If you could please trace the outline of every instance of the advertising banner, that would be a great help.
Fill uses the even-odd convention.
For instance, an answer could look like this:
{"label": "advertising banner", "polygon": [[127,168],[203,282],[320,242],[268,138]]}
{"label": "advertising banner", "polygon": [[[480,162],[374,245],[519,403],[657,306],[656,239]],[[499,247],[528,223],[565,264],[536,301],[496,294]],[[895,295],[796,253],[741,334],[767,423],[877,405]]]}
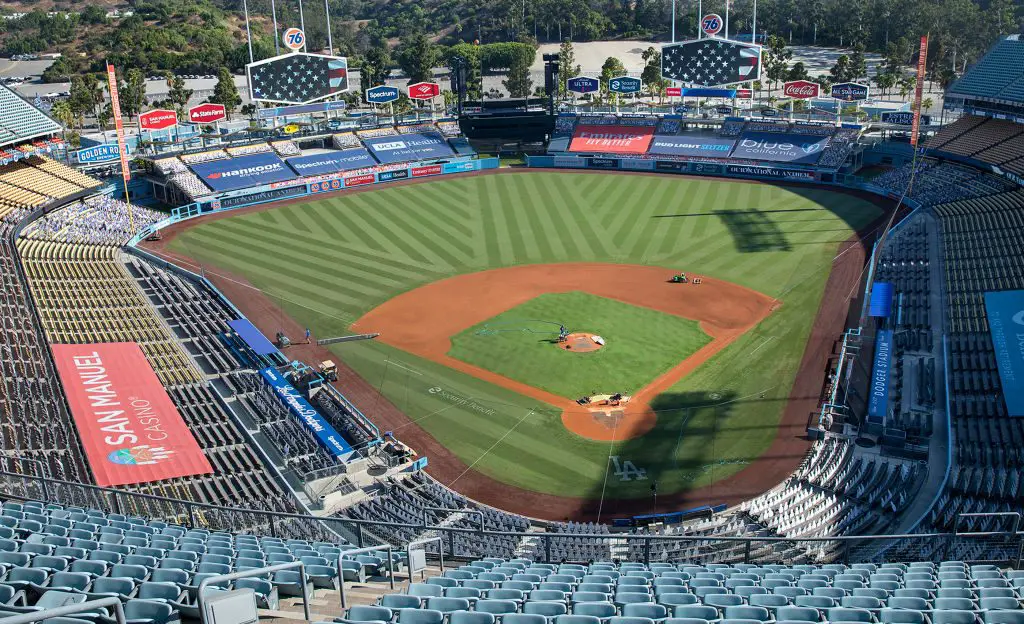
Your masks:
{"label": "advertising banner", "polygon": [[413,177],[418,177],[438,175],[443,174],[443,169],[441,165],[430,165],[426,166],[412,168],[411,173]]}
{"label": "advertising banner", "polygon": [[808,99],[820,97],[821,84],[805,80],[797,80],[795,81],[785,82],[783,86],[783,96],[796,99]]}
{"label": "advertising banner", "polygon": [[220,199],[220,208],[230,208],[249,204],[262,203],[302,195],[305,191],[305,185],[267,190]]}
{"label": "advertising banner", "polygon": [[290,411],[299,421],[314,437],[324,449],[336,458],[344,458],[352,452],[352,447],[344,439],[308,402],[290,382],[273,367],[267,367],[259,371],[261,376],[273,390],[276,396],[287,406]]}
{"label": "advertising banner", "polygon": [[658,171],[678,173],[687,170],[688,163],[679,161],[655,161],[655,170]]}
{"label": "advertising banner", "polygon": [[261,108],[257,110],[257,117],[261,119],[271,118],[283,116],[291,116],[324,112],[345,110],[347,104],[342,101],[329,101],[309,104],[279,107]]}
{"label": "advertising banner", "polygon": [[577,125],[569,148],[569,152],[602,152],[632,154],[643,154],[647,152],[654,134],[654,127],[646,126],[592,125]]}
{"label": "advertising banner", "polygon": [[553,159],[553,166],[563,168],[586,168],[586,162],[583,158],[572,156],[555,156]]}
{"label": "advertising banner", "polygon": [[759,160],[790,163],[813,164],[821,157],[821,153],[830,140],[829,136],[756,132],[743,132],[737,142],[732,157]]}
{"label": "advertising banner", "polygon": [[423,100],[428,100],[440,95],[441,90],[439,84],[434,82],[420,82],[408,86],[408,96],[410,99]]}
{"label": "advertising banner", "polygon": [[[881,113],[881,121],[884,123],[912,127],[914,123],[915,113],[912,111],[888,111]],[[920,119],[923,124],[928,125],[931,121],[930,116],[926,115],[922,115]]]}
{"label": "advertising banner", "polygon": [[379,172],[377,175],[378,182],[382,182],[406,179],[409,177],[409,172],[407,168],[398,170]]}
{"label": "advertising banner", "polygon": [[689,163],[689,171],[696,174],[721,175],[723,172],[723,165],[718,164],[700,163]]}
{"label": "advertising banner", "polygon": [[479,161],[464,161],[466,162],[444,163],[443,166],[443,171],[445,174],[472,171],[480,169]]}
{"label": "advertising banner", "polygon": [[130,169],[128,159],[128,150],[126,141],[122,115],[119,103],[118,85],[114,66],[111,64],[107,64],[108,85],[111,101],[111,108],[113,115],[115,126],[119,156],[122,170],[122,179],[126,189],[130,179]]}
{"label": "advertising banner", "polygon": [[144,483],[180,477],[213,473],[212,467],[148,362],[140,346],[135,343],[97,343],[93,344],[52,344],[51,349],[79,435],[98,485],[105,487]]}
{"label": "advertising banner", "polygon": [[382,104],[396,101],[399,97],[399,91],[397,87],[383,85],[379,85],[366,90],[365,94],[365,98],[368,103],[377,104]]}
{"label": "advertising banner", "polygon": [[642,89],[642,80],[634,77],[623,76],[614,78],[609,81],[609,91],[625,94],[631,94],[640,93]]}
{"label": "advertising banner", "polygon": [[805,181],[815,181],[816,178],[813,172],[809,171],[778,169],[770,167],[764,167],[749,165],[727,165],[726,173],[748,177],[759,177],[781,179],[787,179]]}
{"label": "advertising banner", "polygon": [[989,326],[1004,397],[1009,415],[1017,417],[1024,416],[1024,290],[985,292],[985,303]]}
{"label": "advertising banner", "polygon": [[272,153],[261,153],[241,157],[195,164],[190,166],[194,173],[213,190],[219,192],[240,189],[293,179],[297,176],[278,156]]}
{"label": "advertising banner", "polygon": [[172,110],[158,109],[142,113],[139,117],[139,124],[142,129],[151,130],[157,130],[169,128],[177,125],[178,121],[176,116],[176,112]]}
{"label": "advertising banner", "polygon": [[375,175],[371,173],[372,174],[363,174],[345,177],[344,180],[344,187],[350,187],[376,183],[376,179]]}
{"label": "advertising banner", "polygon": [[854,101],[860,101],[868,99],[869,93],[869,86],[857,83],[839,83],[831,86],[831,97],[835,99],[849,102]]}
{"label": "advertising banner", "polygon": [[82,164],[99,163],[117,160],[120,155],[119,146],[116,144],[103,144],[77,150],[75,153],[76,160]]}
{"label": "advertising banner", "polygon": [[868,417],[868,423],[883,424],[888,410],[889,388],[891,376],[891,368],[893,333],[891,329],[879,329],[876,335],[875,353],[869,390]]}
{"label": "advertising banner", "polygon": [[664,154],[684,156],[727,157],[735,144],[735,140],[715,135],[706,135],[695,134],[691,135],[669,136],[655,136],[650,146],[649,154]]}
{"label": "advertising banner", "polygon": [[682,94],[682,88],[678,87],[666,87],[666,95],[670,97],[680,97]]}
{"label": "advertising banner", "polygon": [[337,172],[375,166],[376,162],[365,148],[353,148],[314,155],[290,158],[285,161],[298,176],[311,176],[324,175]]}
{"label": "advertising banner", "polygon": [[221,104],[206,103],[187,109],[187,118],[190,123],[197,124],[212,123],[226,119],[226,107]]}
{"label": "advertising banner", "polygon": [[378,161],[385,164],[410,161],[453,157],[454,153],[441,135],[429,132],[420,132],[365,139],[363,142]]}
{"label": "advertising banner", "polygon": [[696,97],[725,98],[730,99],[736,97],[737,91],[733,89],[699,88],[685,88],[681,90],[680,95],[684,97]]}
{"label": "advertising banner", "polygon": [[338,191],[345,187],[341,178],[314,182],[310,183],[310,193],[322,193]]}
{"label": "advertising banner", "polygon": [[567,79],[566,84],[567,91],[582,94],[596,92],[599,88],[600,83],[597,78],[585,76],[579,76]]}
{"label": "advertising banner", "polygon": [[619,159],[613,158],[599,158],[596,157],[592,158],[587,158],[587,164],[589,168],[602,169],[617,169],[620,163]]}

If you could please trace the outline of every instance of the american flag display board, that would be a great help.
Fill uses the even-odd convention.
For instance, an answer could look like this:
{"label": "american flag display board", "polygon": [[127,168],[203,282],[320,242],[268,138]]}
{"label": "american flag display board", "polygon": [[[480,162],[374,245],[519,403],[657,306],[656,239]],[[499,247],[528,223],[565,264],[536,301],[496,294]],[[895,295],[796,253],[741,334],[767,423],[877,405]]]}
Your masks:
{"label": "american flag display board", "polygon": [[761,46],[712,37],[678,43],[662,45],[662,74],[664,78],[701,86],[714,86],[759,80],[761,72]]}
{"label": "american flag display board", "polygon": [[317,101],[348,90],[348,81],[347,58],[305,53],[290,53],[246,65],[248,80],[253,100],[278,103],[301,104]]}

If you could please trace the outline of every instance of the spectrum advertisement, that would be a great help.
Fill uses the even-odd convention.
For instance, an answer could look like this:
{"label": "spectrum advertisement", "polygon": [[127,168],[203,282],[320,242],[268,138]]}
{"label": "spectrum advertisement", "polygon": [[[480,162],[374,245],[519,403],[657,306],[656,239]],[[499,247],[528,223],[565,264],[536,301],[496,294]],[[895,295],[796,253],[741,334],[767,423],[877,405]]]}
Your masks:
{"label": "spectrum advertisement", "polygon": [[354,148],[327,153],[291,158],[285,162],[300,176],[311,176],[324,175],[337,172],[375,166],[376,162],[365,148]]}
{"label": "spectrum advertisement", "polygon": [[221,192],[285,181],[296,178],[295,173],[277,155],[270,153],[261,153],[246,156],[191,165],[193,172],[206,184],[215,191]]}

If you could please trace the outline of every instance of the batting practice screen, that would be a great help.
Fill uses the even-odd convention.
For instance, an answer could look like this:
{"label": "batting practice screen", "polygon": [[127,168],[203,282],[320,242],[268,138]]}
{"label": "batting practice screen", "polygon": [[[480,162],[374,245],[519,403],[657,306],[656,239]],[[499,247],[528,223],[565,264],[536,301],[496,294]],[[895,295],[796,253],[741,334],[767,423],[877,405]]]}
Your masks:
{"label": "batting practice screen", "polygon": [[213,473],[213,469],[137,343],[97,343],[93,344],[53,344],[51,348],[84,449],[98,485],[106,487],[150,482],[179,477]]}

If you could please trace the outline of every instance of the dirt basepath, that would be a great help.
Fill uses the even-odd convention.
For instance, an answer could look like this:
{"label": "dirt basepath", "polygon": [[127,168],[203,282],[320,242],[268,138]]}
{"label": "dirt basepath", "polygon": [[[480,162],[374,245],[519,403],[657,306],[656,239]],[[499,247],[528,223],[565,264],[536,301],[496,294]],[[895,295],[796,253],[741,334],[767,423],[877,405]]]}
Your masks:
{"label": "dirt basepath", "polygon": [[[844,330],[849,309],[861,295],[857,282],[865,263],[866,249],[894,203],[873,194],[821,186],[820,189],[857,196],[882,208],[886,214],[841,245],[825,287],[821,304],[775,438],[766,453],[736,474],[705,487],[658,497],[658,511],[676,511],[700,505],[737,504],[760,494],[783,481],[801,463],[809,447],[805,427],[818,405],[825,382],[825,370],[834,346]],[[647,498],[604,500],[548,495],[511,486],[470,469],[466,464],[415,423],[342,361],[338,363],[339,381],[334,385],[383,430],[402,429],[401,439],[429,458],[429,473],[444,484],[456,482],[453,487],[465,496],[509,512],[550,520],[608,521],[611,517],[651,513],[651,503]],[[204,275],[265,334],[272,337],[280,329],[292,336],[301,336],[305,328],[286,315],[271,299],[240,277],[210,266]],[[305,198],[208,215],[163,229],[163,240],[144,243],[142,248],[197,272],[202,267],[191,257],[173,253],[166,247],[182,231],[200,223],[310,201]],[[309,363],[336,358],[327,348],[314,345],[293,345],[286,355]],[[531,171],[506,169],[460,175],[523,175]],[[393,185],[428,183],[434,179],[422,179],[388,184]],[[371,192],[375,187],[360,187],[339,193]],[[604,175],[608,172],[572,170],[573,174]],[[671,175],[634,172],[615,172],[619,175]],[[729,180],[734,183],[760,184],[756,181]]]}
{"label": "dirt basepath", "polygon": [[[379,341],[562,409],[562,421],[568,430],[586,438],[604,441],[631,439],[652,430],[657,418],[649,405],[652,399],[684,377],[766,317],[773,308],[773,298],[732,283],[704,277],[701,284],[675,284],[668,281],[669,271],[659,267],[594,263],[567,263],[518,266],[461,275],[434,282],[397,296],[367,313],[352,326],[357,333],[380,333]],[[698,321],[702,330],[713,340],[637,392],[629,402],[617,408],[610,419],[606,409],[583,409],[573,401],[448,356],[453,336],[543,294],[578,291]]]}

